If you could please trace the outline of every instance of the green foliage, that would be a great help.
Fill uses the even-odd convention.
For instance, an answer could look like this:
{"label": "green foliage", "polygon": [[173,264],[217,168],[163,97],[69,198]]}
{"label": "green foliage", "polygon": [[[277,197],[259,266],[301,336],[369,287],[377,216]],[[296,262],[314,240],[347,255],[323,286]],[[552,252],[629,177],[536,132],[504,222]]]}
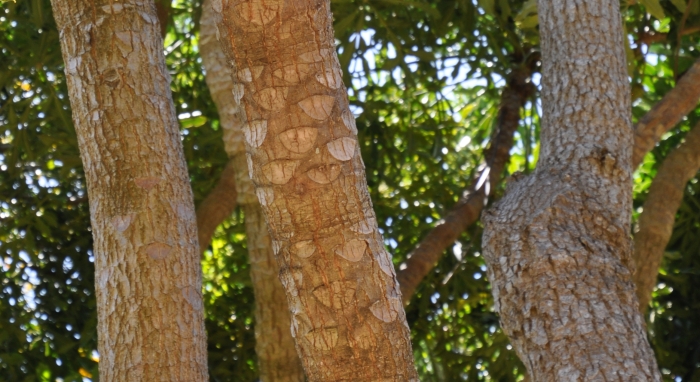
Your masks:
{"label": "green foliage", "polygon": [[[510,72],[532,57],[539,57],[536,1],[483,0],[473,1],[332,0],[338,49],[357,123],[371,193],[380,226],[397,267],[459,197],[483,161],[483,149],[488,146],[496,120],[501,90]],[[0,297],[0,381],[80,381],[86,378],[97,379],[96,323],[90,225],[84,176],[70,114],[58,36],[48,0],[0,1],[0,254],[2,258],[2,293]],[[480,251],[481,226],[476,225],[465,232],[421,285],[407,310],[418,370],[423,381],[521,381],[524,369],[499,327]],[[213,381],[255,381],[257,376],[253,329],[253,301],[241,211],[237,211],[218,231],[203,260],[210,371]],[[697,180],[690,183],[653,303],[649,333],[668,380],[698,381],[700,333],[698,311],[698,243],[700,207]],[[227,160],[222,143],[218,116],[205,83],[197,47],[200,1],[178,0],[171,2],[164,45],[191,181],[197,204],[212,190]],[[689,8],[683,0],[648,0],[625,3],[634,118],[640,118],[673,87],[677,77],[698,57],[698,34],[678,33],[700,26],[700,1]],[[538,154],[540,101],[536,94],[523,111],[508,172],[533,170]],[[658,166],[698,118],[694,113],[667,136],[647,158],[635,177],[635,208],[640,207]],[[642,37],[663,34],[664,40],[646,47]],[[539,73],[531,79],[539,87]],[[502,194],[502,184],[493,194]]]}

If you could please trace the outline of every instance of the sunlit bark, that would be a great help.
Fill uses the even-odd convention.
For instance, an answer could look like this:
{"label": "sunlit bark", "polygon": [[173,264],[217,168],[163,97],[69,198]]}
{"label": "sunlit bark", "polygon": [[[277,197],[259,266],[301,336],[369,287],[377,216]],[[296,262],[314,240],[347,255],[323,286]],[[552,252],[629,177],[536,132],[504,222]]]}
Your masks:
{"label": "sunlit bark", "polygon": [[251,267],[251,277],[255,298],[255,316],[256,350],[261,382],[304,382],[304,373],[296,351],[290,329],[291,321],[287,302],[282,285],[278,278],[279,267],[274,257],[271,241],[254,188],[247,171],[243,128],[244,124],[239,105],[232,96],[234,85],[231,79],[231,73],[220,45],[216,38],[215,20],[210,1],[204,1],[202,16],[200,20],[200,52],[206,72],[206,80],[220,116],[220,122],[224,132],[225,147],[230,159],[230,164],[222,175],[221,183],[231,178],[232,183],[227,189],[238,193],[218,196],[219,204],[233,203],[237,200],[244,212],[248,249]]}
{"label": "sunlit bark", "polygon": [[244,116],[248,166],[269,227],[292,315],[292,332],[308,378],[312,381],[341,380],[366,381],[409,381],[417,379],[406,321],[393,265],[378,230],[367,187],[354,118],[349,109],[347,95],[335,50],[329,0],[286,1],[278,0],[253,1],[215,0],[211,5],[222,18],[218,25],[220,40],[228,57],[236,66],[233,73],[235,83],[231,97],[240,102]]}
{"label": "sunlit bark", "polygon": [[163,54],[162,40],[155,8],[152,2],[93,0],[53,0],[52,4],[60,35],[71,104],[87,182],[94,242],[100,381],[207,381],[206,336],[204,328],[200,261],[193,201]]}

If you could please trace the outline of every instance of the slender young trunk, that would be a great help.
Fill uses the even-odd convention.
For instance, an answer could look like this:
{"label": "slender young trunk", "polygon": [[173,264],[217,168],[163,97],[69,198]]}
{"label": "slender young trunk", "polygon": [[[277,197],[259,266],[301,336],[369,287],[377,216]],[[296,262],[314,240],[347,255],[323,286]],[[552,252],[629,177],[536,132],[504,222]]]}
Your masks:
{"label": "slender young trunk", "polygon": [[579,381],[584,380],[661,381],[652,350],[648,343],[631,279],[630,262],[631,161],[633,137],[619,2],[611,0],[540,0],[539,5],[543,63],[542,103],[544,108],[540,160],[533,175],[509,184],[506,196],[485,214],[484,250],[496,307],[500,314],[503,327],[534,381]]}
{"label": "slender young trunk", "polygon": [[349,107],[341,69],[336,55],[329,0],[288,1],[278,0],[253,1],[213,0],[212,5],[217,14],[219,37],[227,56],[238,65],[234,70],[235,85],[231,96],[241,103],[246,122],[244,127],[249,171],[268,224],[292,315],[292,332],[307,375],[311,381],[340,380],[367,381],[417,381],[406,320],[393,265],[378,229],[367,189],[364,169],[357,140],[355,122]]}
{"label": "slender young trunk", "polygon": [[213,98],[219,110],[221,125],[224,130],[224,139],[226,150],[231,160],[231,167],[236,179],[235,186],[238,192],[237,199],[244,212],[252,281],[255,295],[255,318],[256,348],[261,382],[301,382],[305,380],[303,369],[295,348],[290,329],[291,321],[286,297],[281,283],[278,278],[279,268],[272,249],[272,244],[254,188],[247,171],[243,128],[244,122],[240,114],[240,107],[231,96],[234,86],[224,53],[216,37],[216,27],[213,11],[209,0],[204,0],[200,23],[200,52],[206,72],[206,79]]}
{"label": "slender young trunk", "polygon": [[649,189],[649,193],[643,206],[643,210],[639,217],[639,230],[634,237],[634,259],[636,267],[634,276],[641,313],[646,312],[650,301],[652,292],[656,284],[659,267],[673,230],[676,213],[682,202],[686,184],[700,171],[700,123],[687,133],[683,143],[668,155],[660,167]]}
{"label": "slender young trunk", "polygon": [[54,14],[59,28],[71,104],[87,181],[94,241],[100,363],[100,381],[207,381],[206,343],[201,292],[201,273],[193,202],[163,55],[162,41],[153,2],[138,1],[52,0]]}

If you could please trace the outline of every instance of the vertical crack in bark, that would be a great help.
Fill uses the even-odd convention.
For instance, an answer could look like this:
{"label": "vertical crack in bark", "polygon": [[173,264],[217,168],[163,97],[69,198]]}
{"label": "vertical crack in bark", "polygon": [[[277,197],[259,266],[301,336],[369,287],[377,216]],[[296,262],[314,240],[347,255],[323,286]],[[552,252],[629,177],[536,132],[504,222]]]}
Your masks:
{"label": "vertical crack in bark", "polygon": [[[244,212],[248,249],[251,267],[251,277],[255,298],[255,325],[256,349],[261,382],[303,382],[305,378],[302,366],[296,351],[290,329],[291,321],[286,297],[278,275],[280,269],[274,257],[271,240],[263,218],[261,207],[248,174],[244,140],[258,147],[267,134],[267,123],[258,122],[245,126],[239,105],[234,101],[234,85],[224,52],[216,38],[216,28],[214,14],[209,0],[205,0],[202,6],[203,10],[200,22],[200,52],[206,72],[206,80],[220,116],[220,122],[224,132],[224,143],[230,159],[229,164],[221,177],[221,182],[226,182],[228,193],[222,196],[227,207],[234,208],[237,200]],[[246,68],[236,74],[249,82],[260,76],[262,67]]]}
{"label": "vertical crack in bark", "polygon": [[218,18],[218,35],[232,69],[234,83],[230,98],[241,105],[240,111],[247,132],[246,163],[268,225],[292,316],[291,330],[309,380],[400,381],[417,381],[407,324],[393,266],[378,229],[367,189],[364,169],[357,142],[355,121],[350,113],[346,90],[341,81],[341,69],[336,55],[329,1],[325,0],[213,0],[211,4]]}
{"label": "vertical crack in bark", "polygon": [[52,5],[59,30],[73,117],[86,176],[94,241],[100,380],[108,381],[208,381],[206,338],[201,290],[202,278],[193,199],[169,84],[170,78],[165,66],[162,41],[154,4],[140,1],[75,0],[69,1],[53,0]]}
{"label": "vertical crack in bark", "polygon": [[659,168],[650,188],[649,193],[643,206],[643,210],[639,217],[639,230],[634,237],[634,262],[636,267],[634,276],[641,313],[647,310],[656,281],[663,255],[672,233],[676,213],[682,202],[686,184],[696,175],[700,168],[700,123],[685,136],[685,141],[669,154]]}
{"label": "vertical crack in bark", "polygon": [[631,257],[630,226],[633,135],[629,113],[630,105],[619,3],[609,0],[565,0],[557,2],[539,1],[543,63],[541,153],[536,171],[530,176],[516,179],[509,185],[505,196],[484,214],[484,252],[496,308],[500,315],[503,328],[535,381],[613,380],[638,381],[661,381],[652,350],[647,341],[629,269]]}

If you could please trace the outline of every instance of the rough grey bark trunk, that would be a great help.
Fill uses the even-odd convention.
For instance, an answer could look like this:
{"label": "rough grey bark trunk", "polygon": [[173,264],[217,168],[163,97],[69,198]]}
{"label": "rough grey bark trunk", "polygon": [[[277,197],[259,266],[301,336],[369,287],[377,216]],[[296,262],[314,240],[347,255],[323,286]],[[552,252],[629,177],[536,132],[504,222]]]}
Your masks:
{"label": "rough grey bark trunk", "polygon": [[651,295],[655,286],[660,265],[667,245],[672,233],[675,220],[676,213],[682,202],[686,184],[700,171],[700,123],[687,133],[683,143],[668,155],[659,168],[651,186],[638,221],[639,229],[634,238],[634,259],[636,267],[634,276],[641,312],[645,313],[651,300]]}
{"label": "rough grey bark trunk", "polygon": [[630,262],[631,161],[633,137],[619,2],[611,0],[539,0],[539,11],[543,61],[541,156],[535,174],[509,183],[506,196],[485,214],[484,250],[496,307],[501,316],[502,325],[534,381],[579,381],[586,380],[661,381],[655,360],[647,339],[631,279]]}
{"label": "rough grey bark trunk", "polygon": [[417,381],[406,320],[393,265],[378,229],[367,189],[363,164],[359,152],[354,118],[349,109],[347,95],[335,50],[329,0],[253,0],[244,2],[231,0],[213,0],[212,6],[222,19],[217,23],[220,40],[228,57],[235,63],[233,98],[241,103],[246,122],[245,131],[249,171],[266,218],[281,271],[280,275],[292,311],[292,332],[307,375],[311,381],[340,380],[367,381]]}
{"label": "rough grey bark trunk", "polygon": [[305,380],[303,369],[295,348],[290,328],[291,320],[287,302],[283,287],[278,277],[279,267],[275,259],[270,238],[259,202],[255,194],[254,187],[247,171],[247,164],[245,150],[244,124],[239,105],[232,96],[234,85],[231,79],[231,72],[220,44],[216,39],[216,29],[214,16],[210,0],[204,0],[200,23],[200,52],[206,72],[206,80],[215,103],[219,112],[221,125],[224,130],[224,140],[226,151],[230,158],[231,168],[236,179],[235,183],[238,201],[244,212],[252,281],[255,295],[256,341],[256,350],[261,382],[301,382]]}
{"label": "rough grey bark trunk", "polygon": [[155,8],[152,2],[100,0],[53,0],[52,5],[59,30],[73,115],[86,176],[94,241],[98,322],[99,371],[101,381],[207,381],[206,343],[201,292],[201,272],[193,200],[172,99]]}

